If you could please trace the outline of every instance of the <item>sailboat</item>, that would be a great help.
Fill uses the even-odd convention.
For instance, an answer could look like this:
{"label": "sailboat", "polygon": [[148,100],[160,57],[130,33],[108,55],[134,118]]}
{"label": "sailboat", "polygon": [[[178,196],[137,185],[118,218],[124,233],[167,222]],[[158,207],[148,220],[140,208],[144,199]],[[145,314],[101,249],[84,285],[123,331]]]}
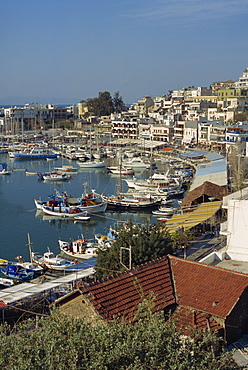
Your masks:
{"label": "sailboat", "polygon": [[81,169],[82,168],[101,168],[106,167],[106,163],[97,159],[96,160],[92,160],[92,144],[91,133],[91,129],[90,132],[90,160],[84,161],[80,161],[80,160],[77,162]]}

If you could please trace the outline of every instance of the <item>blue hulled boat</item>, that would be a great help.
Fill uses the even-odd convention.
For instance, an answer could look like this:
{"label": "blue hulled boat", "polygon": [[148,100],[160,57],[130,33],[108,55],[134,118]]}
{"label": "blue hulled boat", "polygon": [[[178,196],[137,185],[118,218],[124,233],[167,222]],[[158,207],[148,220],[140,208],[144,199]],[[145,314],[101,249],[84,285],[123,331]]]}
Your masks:
{"label": "blue hulled boat", "polygon": [[21,265],[15,264],[10,264],[0,270],[6,276],[13,279],[22,280],[31,280],[34,276],[34,272],[30,269],[23,268]]}

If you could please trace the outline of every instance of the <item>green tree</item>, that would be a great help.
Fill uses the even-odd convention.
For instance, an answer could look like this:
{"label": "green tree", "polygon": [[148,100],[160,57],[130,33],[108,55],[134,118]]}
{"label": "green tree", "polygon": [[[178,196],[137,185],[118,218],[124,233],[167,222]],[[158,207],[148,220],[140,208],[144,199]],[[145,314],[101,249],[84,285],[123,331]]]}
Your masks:
{"label": "green tree", "polygon": [[127,110],[127,109],[124,103],[122,98],[119,93],[119,91],[115,92],[113,100],[114,111],[117,113],[120,113]]}
{"label": "green tree", "polygon": [[184,256],[186,259],[186,252],[191,243],[195,238],[195,236],[193,232],[189,229],[184,229],[186,230],[178,230],[173,233],[172,234],[171,236],[173,241],[173,245],[175,249],[183,249],[184,251]]}
{"label": "green tree", "polygon": [[197,370],[202,369],[229,370],[237,368],[231,359],[231,355],[222,351],[220,339],[214,334],[204,331],[193,331],[189,337],[183,337],[181,332],[176,330],[174,323],[170,320],[166,322],[162,313],[150,315],[149,313],[142,319],[130,324],[123,321],[119,323],[114,322],[110,325],[104,324],[91,326],[84,323],[82,319],[70,318],[55,311],[51,317],[41,319],[37,322],[30,321],[18,326],[13,330],[5,325],[0,327],[0,363],[3,370],[97,370],[101,369],[112,370],[142,370],[146,369],[159,370],[165,369],[172,370]]}
{"label": "green tree", "polygon": [[117,238],[112,247],[106,251],[100,251],[96,265],[96,277],[99,279],[105,278],[110,275],[126,269],[120,262],[120,251],[122,251],[122,261],[125,266],[129,267],[129,254],[128,250],[120,248],[125,248],[129,249],[131,246],[131,257],[132,267],[142,264],[168,254],[173,253],[174,249],[171,237],[167,230],[161,227],[159,223],[153,225],[145,224],[146,225],[137,224],[133,225],[130,221],[127,226],[119,228]]}
{"label": "green tree", "polygon": [[88,109],[91,114],[96,116],[100,116],[109,115],[114,112],[114,110],[113,101],[110,93],[106,91],[104,92],[99,92],[98,97],[92,98],[90,98],[86,100]]}

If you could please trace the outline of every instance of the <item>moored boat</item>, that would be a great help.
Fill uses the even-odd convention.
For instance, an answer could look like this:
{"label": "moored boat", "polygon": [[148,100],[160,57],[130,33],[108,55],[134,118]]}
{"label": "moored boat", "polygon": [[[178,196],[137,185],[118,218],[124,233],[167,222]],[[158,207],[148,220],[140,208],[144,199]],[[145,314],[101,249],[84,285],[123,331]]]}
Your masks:
{"label": "moored boat", "polygon": [[13,280],[6,278],[0,278],[0,289],[7,288],[13,286],[14,284]]}
{"label": "moored boat", "polygon": [[35,205],[38,210],[42,210],[42,205],[47,206],[54,207],[54,210],[59,210],[59,207],[72,207],[70,206],[78,207],[82,211],[87,211],[88,214],[99,213],[105,212],[107,207],[107,203],[103,199],[102,197],[98,195],[93,191],[90,193],[84,192],[81,196],[77,198],[69,195],[65,192],[61,195],[57,190],[55,195],[49,197],[52,199],[45,201],[34,199]]}
{"label": "moored boat", "polygon": [[73,258],[82,259],[88,259],[94,257],[96,257],[99,249],[98,247],[94,245],[94,243],[89,242],[82,237],[83,238],[75,240],[73,239],[69,242],[64,241],[60,240],[58,241],[59,245],[61,251],[67,255]]}
{"label": "moored boat", "polygon": [[50,251],[49,247],[48,249],[49,250],[42,255],[41,255],[34,252],[32,254],[33,261],[41,265],[41,266],[45,266],[49,269],[59,271],[64,271],[75,272],[83,269],[87,267],[82,263],[77,263],[77,261],[76,260],[72,261],[66,260],[57,255]]}
{"label": "moored boat", "polygon": [[12,158],[17,159],[43,159],[52,158],[56,159],[58,155],[52,150],[47,148],[39,147],[35,147],[31,149],[29,148],[23,151],[17,152],[9,152],[9,156]]}
{"label": "moored boat", "polygon": [[76,216],[87,216],[87,212],[80,209],[81,208],[75,207],[61,207],[57,210],[54,209],[54,207],[44,206],[43,204],[42,209],[43,213],[47,215],[52,216],[66,218],[73,218]]}
{"label": "moored boat", "polygon": [[1,272],[6,276],[13,279],[22,280],[29,280],[33,279],[34,275],[34,272],[27,269],[17,264],[8,264],[7,266],[1,269]]}
{"label": "moored boat", "polygon": [[69,175],[56,172],[49,172],[51,173],[47,173],[41,174],[43,173],[38,173],[39,178],[45,181],[65,181],[70,180],[71,177]]}
{"label": "moored boat", "polygon": [[0,175],[10,175],[11,172],[9,171],[6,163],[0,163]]}

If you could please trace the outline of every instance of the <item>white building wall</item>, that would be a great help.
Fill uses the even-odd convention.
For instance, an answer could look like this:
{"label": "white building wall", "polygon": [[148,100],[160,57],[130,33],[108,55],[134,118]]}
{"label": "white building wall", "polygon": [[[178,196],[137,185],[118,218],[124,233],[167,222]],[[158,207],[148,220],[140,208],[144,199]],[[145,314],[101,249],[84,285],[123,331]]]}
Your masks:
{"label": "white building wall", "polygon": [[228,209],[227,232],[227,250],[228,254],[233,260],[242,261],[248,261],[248,204],[248,200],[240,200],[230,199],[228,202]]}

